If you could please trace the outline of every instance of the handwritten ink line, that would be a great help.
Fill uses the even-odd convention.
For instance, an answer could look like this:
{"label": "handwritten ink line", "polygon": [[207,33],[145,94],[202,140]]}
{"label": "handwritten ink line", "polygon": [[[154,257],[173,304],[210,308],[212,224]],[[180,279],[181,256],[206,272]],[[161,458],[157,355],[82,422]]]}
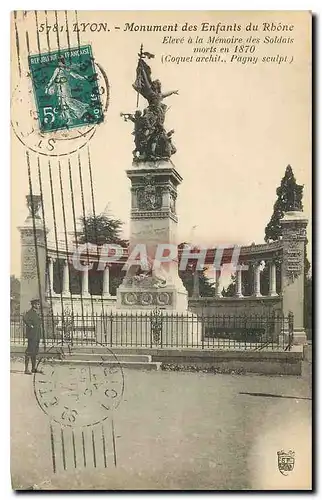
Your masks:
{"label": "handwritten ink line", "polygon": [[51,444],[51,454],[52,458],[53,472],[56,473],[56,463],[55,450],[54,437],[52,425],[50,425]]}
{"label": "handwritten ink line", "polygon": [[[89,147],[87,145],[87,150],[88,166],[90,182],[91,190],[92,210],[94,218],[94,229],[96,244],[98,262],[100,257],[99,252],[98,231],[97,229],[96,214],[95,203],[94,192],[93,177],[91,160],[90,151]],[[104,305],[103,290],[102,288],[101,297],[101,308],[102,316],[104,316]],[[107,326],[106,321],[103,321],[104,333],[104,337],[106,340],[107,336]]]}
{"label": "handwritten ink line", "polygon": [[41,55],[41,48],[40,43],[39,28],[38,17],[37,10],[34,11],[36,25],[37,41],[37,45],[39,54]]}
{"label": "handwritten ink line", "polygon": [[[79,182],[80,186],[81,202],[83,215],[84,225],[84,232],[86,240],[87,240],[88,230],[88,226],[87,226],[85,206],[84,193],[83,179],[82,168],[81,157],[79,151],[78,154],[78,160]],[[90,293],[91,309],[91,315],[93,319],[95,316],[93,295],[91,294]],[[90,262],[89,249],[87,245],[86,248],[86,258],[88,264]]]}
{"label": "handwritten ink line", "polygon": [[[80,49],[80,39],[79,30],[77,30],[77,38],[79,54],[79,59],[81,63],[81,61],[82,57]],[[78,27],[78,14],[76,9],[75,11],[75,16],[76,24]]]}
{"label": "handwritten ink line", "polygon": [[30,50],[29,35],[27,30],[25,34],[26,36],[26,42],[28,55],[30,55]]}
{"label": "handwritten ink line", "polygon": [[[61,163],[58,159],[58,165],[59,181],[61,198],[63,222],[64,228],[65,244],[67,255],[69,254],[69,248],[67,234],[66,209],[65,211],[65,200],[63,186],[62,174],[61,167]],[[70,287],[69,294],[70,292],[71,304],[71,310],[72,318],[74,318],[74,308],[73,293],[71,288]],[[70,345],[68,343],[68,349],[70,349]]]}
{"label": "handwritten ink line", "polygon": [[[57,28],[56,34],[58,50],[59,55],[60,53],[60,42],[59,35],[59,31]],[[57,10],[55,10],[55,16],[56,24],[58,27],[58,17]]]}
{"label": "handwritten ink line", "polygon": [[72,439],[73,451],[74,461],[74,465],[75,469],[77,467],[76,452],[75,437],[74,433],[74,429],[72,429]]}
{"label": "handwritten ink line", "polygon": [[[74,235],[76,247],[78,246],[78,238],[76,220],[75,202],[74,195],[73,181],[72,177],[71,162],[70,158],[68,158],[69,179],[70,191],[71,201],[73,220]],[[81,310],[81,315],[83,324],[83,328],[85,324],[84,314],[84,310],[83,295],[82,292],[80,296]],[[81,273],[77,273],[80,288],[82,291],[82,280]]]}
{"label": "handwritten ink line", "polygon": [[[45,331],[45,327],[43,309],[42,294],[41,283],[41,279],[39,259],[38,243],[36,231],[35,212],[34,204],[31,202],[31,211],[33,227],[34,242],[36,262],[36,266],[38,283],[38,293],[40,300],[40,310],[42,329],[43,333]],[[26,150],[26,157],[28,174],[29,186],[29,191],[30,199],[33,200],[33,194],[31,174],[31,169],[29,152]]]}
{"label": "handwritten ink line", "polygon": [[92,439],[93,455],[93,460],[94,466],[96,469],[96,457],[95,440],[94,431],[92,428]]}
{"label": "handwritten ink line", "polygon": [[63,465],[65,471],[66,469],[66,462],[65,449],[64,436],[64,432],[62,427],[61,430],[61,437],[62,451]]}
{"label": "handwritten ink line", "polygon": [[116,449],[115,437],[114,422],[113,417],[111,422],[112,424],[112,434],[113,448],[114,462],[114,466],[117,467]]}
{"label": "handwritten ink line", "polygon": [[84,431],[82,431],[82,441],[83,457],[84,467],[86,467],[86,453],[85,446]]}
{"label": "handwritten ink line", "polygon": [[[57,256],[58,268],[59,272],[58,273],[59,280],[60,290],[63,290],[62,280],[62,276],[60,271],[61,267],[60,254],[58,242],[58,235],[56,218],[55,201],[53,185],[52,171],[51,162],[48,158],[48,164],[49,180],[51,196],[52,211],[54,227],[54,231],[56,251]],[[62,333],[61,342],[63,345],[63,333],[65,330],[65,321],[64,304],[63,295],[61,291],[60,296],[61,307],[62,321]]]}
{"label": "handwritten ink line", "polygon": [[21,76],[21,71],[20,54],[20,50],[19,35],[17,27],[17,11],[14,11],[14,20],[15,32],[16,46],[17,56],[18,66],[19,76]]}
{"label": "handwritten ink line", "polygon": [[71,57],[70,52],[70,37],[69,33],[68,16],[68,11],[65,10],[65,24],[66,26],[67,42],[68,47],[69,61]]}
{"label": "handwritten ink line", "polygon": [[50,51],[51,49],[50,44],[50,40],[48,26],[48,17],[47,10],[45,10],[46,22],[46,32],[47,42],[48,50]]}
{"label": "handwritten ink line", "polygon": [[107,465],[106,450],[105,438],[104,431],[104,425],[102,425],[102,439],[103,451],[104,463],[104,467],[107,468]]}

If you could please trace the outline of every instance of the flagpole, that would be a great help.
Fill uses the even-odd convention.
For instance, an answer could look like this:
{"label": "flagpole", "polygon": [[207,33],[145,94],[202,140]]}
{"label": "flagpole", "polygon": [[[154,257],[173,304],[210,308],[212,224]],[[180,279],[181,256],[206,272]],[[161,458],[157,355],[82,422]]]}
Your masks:
{"label": "flagpole", "polygon": [[[143,50],[143,44],[141,43],[139,56],[139,60],[143,59],[142,58]],[[139,92],[137,92],[137,99],[136,108],[138,108],[139,100]]]}

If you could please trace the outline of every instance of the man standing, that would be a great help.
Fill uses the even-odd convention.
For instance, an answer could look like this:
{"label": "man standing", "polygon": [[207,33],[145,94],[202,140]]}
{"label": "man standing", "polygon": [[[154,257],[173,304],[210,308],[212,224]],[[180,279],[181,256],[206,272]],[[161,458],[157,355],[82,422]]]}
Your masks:
{"label": "man standing", "polygon": [[36,357],[38,353],[40,340],[42,336],[42,328],[41,319],[39,314],[40,304],[40,299],[32,299],[31,302],[31,306],[30,310],[25,313],[24,318],[24,322],[26,326],[26,337],[28,340],[28,344],[27,348],[25,352],[25,374],[32,374],[28,369],[29,357],[31,358],[32,373],[36,373]]}

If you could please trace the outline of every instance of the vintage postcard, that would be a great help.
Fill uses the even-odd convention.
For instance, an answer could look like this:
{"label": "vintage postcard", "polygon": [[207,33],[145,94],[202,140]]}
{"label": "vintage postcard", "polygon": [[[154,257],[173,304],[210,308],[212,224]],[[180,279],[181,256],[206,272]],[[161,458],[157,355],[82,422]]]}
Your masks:
{"label": "vintage postcard", "polygon": [[11,480],[13,490],[170,490],[179,491],[312,490],[312,297],[311,146],[312,14],[304,11],[43,11],[14,11],[11,15],[11,170],[12,174],[10,336],[11,368]]}

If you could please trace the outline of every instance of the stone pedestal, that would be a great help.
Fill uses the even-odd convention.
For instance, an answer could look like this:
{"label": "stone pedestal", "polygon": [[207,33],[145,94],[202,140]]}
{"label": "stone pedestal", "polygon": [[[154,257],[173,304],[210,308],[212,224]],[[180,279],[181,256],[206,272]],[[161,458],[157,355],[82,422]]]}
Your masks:
{"label": "stone pedestal", "polygon": [[304,328],[304,293],[305,275],[304,264],[307,220],[302,212],[293,211],[287,212],[281,221],[283,236],[282,282],[283,312],[285,316],[291,311],[294,316],[294,344],[302,344],[306,342],[306,334]]}
{"label": "stone pedestal", "polygon": [[45,298],[46,290],[46,260],[45,237],[45,233],[48,229],[44,229],[44,225],[41,217],[37,214],[40,203],[39,196],[34,195],[34,203],[33,210],[29,195],[27,198],[27,202],[30,212],[29,216],[27,217],[23,226],[18,227],[21,237],[21,278],[20,301],[20,313],[22,314],[30,308],[30,300],[33,298],[40,298],[43,306],[46,306]]}
{"label": "stone pedestal", "polygon": [[[131,182],[131,218],[128,267],[123,282],[118,288],[116,310],[127,314],[140,313],[144,316],[154,310],[162,309],[163,317],[169,331],[174,327],[174,318],[176,314],[188,314],[188,294],[178,274],[177,229],[178,220],[176,210],[177,187],[182,182],[182,178],[171,161],[156,161],[154,162],[141,162],[133,163],[132,168],[126,172]],[[181,331],[185,328],[176,321],[176,329]],[[142,335],[146,328],[146,321],[142,319]],[[190,327],[186,335],[192,338],[193,333]],[[167,262],[162,262],[162,258],[171,255]],[[185,322],[192,325],[194,321]]]}
{"label": "stone pedestal", "polygon": [[[177,186],[183,181],[171,161],[162,161],[158,162],[148,162],[134,163],[132,169],[127,171],[127,175],[131,182],[131,191],[132,195],[129,252],[129,264],[124,281],[117,291],[117,309],[153,309],[157,307],[161,307],[167,310],[179,312],[186,312],[188,308],[187,293],[178,274],[177,239],[176,235],[178,222],[176,210]],[[171,261],[162,262],[162,257],[168,256],[171,252]],[[137,258],[138,265],[134,264]]]}

